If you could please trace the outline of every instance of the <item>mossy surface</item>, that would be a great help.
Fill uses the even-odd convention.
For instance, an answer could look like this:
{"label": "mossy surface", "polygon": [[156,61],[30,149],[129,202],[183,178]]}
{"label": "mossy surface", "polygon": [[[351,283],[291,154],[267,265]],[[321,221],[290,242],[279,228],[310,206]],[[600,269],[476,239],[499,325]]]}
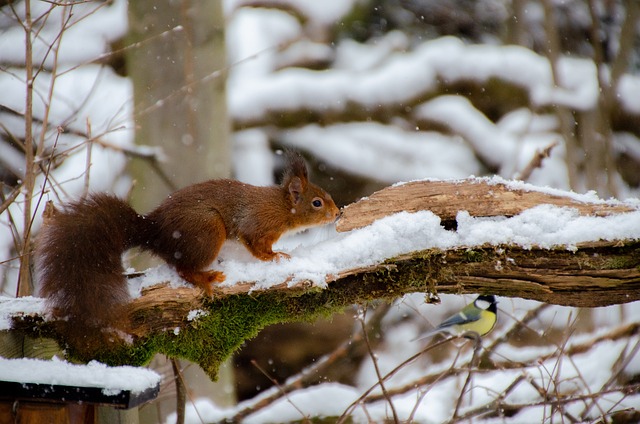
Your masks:
{"label": "mossy surface", "polygon": [[472,263],[476,263],[484,261],[485,255],[482,249],[467,249],[464,255],[466,262]]}
{"label": "mossy surface", "polygon": [[320,317],[328,317],[350,305],[356,298],[358,294],[344,295],[338,290],[313,290],[305,293],[289,293],[285,291],[267,292],[256,295],[236,295],[208,301],[203,305],[206,312],[190,322],[186,320],[180,325],[167,328],[160,332],[137,340],[134,344],[114,346],[94,354],[95,359],[113,365],[145,365],[155,353],[162,353],[168,356],[184,358],[199,364],[212,378],[216,378],[219,366],[248,339],[253,338],[267,325],[297,321],[314,321]]}
{"label": "mossy surface", "polygon": [[290,320],[285,301],[281,299],[268,299],[264,296],[235,295],[222,299],[207,301],[204,306],[207,311],[191,321],[185,319],[180,325],[168,327],[162,331],[140,339],[131,345],[122,345],[115,349],[110,349],[99,354],[99,360],[112,365],[126,364],[135,365],[143,365],[149,361],[155,353],[163,353],[170,357],[178,357],[188,359],[199,364],[212,378],[216,378],[218,368],[246,339],[254,337],[266,325]]}

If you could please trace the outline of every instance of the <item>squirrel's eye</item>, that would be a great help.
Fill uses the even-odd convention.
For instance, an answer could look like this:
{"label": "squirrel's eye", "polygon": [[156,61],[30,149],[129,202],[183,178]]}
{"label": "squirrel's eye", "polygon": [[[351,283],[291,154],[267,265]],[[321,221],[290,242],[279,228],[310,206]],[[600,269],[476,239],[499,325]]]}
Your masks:
{"label": "squirrel's eye", "polygon": [[315,208],[321,208],[323,205],[323,201],[321,200],[322,199],[316,198],[312,200],[312,206]]}

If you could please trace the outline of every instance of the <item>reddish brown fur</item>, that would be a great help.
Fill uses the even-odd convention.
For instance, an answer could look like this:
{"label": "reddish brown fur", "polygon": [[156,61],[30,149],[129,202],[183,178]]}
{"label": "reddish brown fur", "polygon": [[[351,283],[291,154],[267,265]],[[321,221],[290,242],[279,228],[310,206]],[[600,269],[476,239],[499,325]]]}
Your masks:
{"label": "reddish brown fur", "polygon": [[138,215],[126,202],[105,194],[96,194],[86,199],[68,205],[60,211],[54,211],[46,220],[41,231],[36,252],[42,295],[46,298],[55,315],[67,318],[79,332],[89,333],[112,326],[126,329],[119,321],[123,308],[129,299],[121,261],[122,252],[132,247],[139,246],[154,253],[176,268],[182,277],[210,293],[212,283],[225,280],[222,272],[205,270],[217,256],[225,239],[236,239],[242,242],[255,257],[265,261],[289,256],[280,252],[273,252],[272,245],[285,231],[333,222],[340,212],[328,193],[308,181],[306,166],[302,158],[296,153],[288,153],[286,169],[282,185],[275,187],[258,187],[231,180],[213,180],[186,187],[170,195],[161,205],[145,216]]}

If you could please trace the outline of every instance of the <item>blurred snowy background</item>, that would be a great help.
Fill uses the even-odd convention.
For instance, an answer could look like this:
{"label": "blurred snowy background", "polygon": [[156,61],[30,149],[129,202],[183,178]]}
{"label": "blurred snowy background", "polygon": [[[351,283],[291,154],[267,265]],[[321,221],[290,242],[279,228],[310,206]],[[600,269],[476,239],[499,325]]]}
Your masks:
{"label": "blurred snowy background", "polygon": [[[135,199],[159,184],[161,193],[200,179],[229,174],[253,184],[273,184],[280,164],[274,150],[294,146],[311,160],[313,178],[328,189],[341,206],[398,181],[492,175],[578,192],[593,190],[602,198],[640,196],[640,81],[639,6],[635,0],[322,0],[228,0],[224,2],[151,2],[114,1],[48,2],[0,1],[0,271],[3,295],[16,295],[20,273],[27,283],[29,266],[20,267],[19,257],[29,250],[29,234],[37,232],[45,200],[65,201],[86,192],[106,190]],[[469,343],[451,343],[429,350],[384,383],[393,396],[393,410],[377,388],[362,399],[350,415],[357,422],[414,419],[421,422],[574,422],[627,417],[637,420],[638,394],[640,305],[632,304],[587,310],[542,305],[518,299],[501,299],[499,326],[484,342],[479,371],[465,384],[472,355]],[[424,295],[412,295],[389,305],[371,305],[367,313],[356,308],[326,323],[273,326],[248,343],[235,359],[233,391],[239,400],[251,399],[273,383],[251,364],[252,359],[280,382],[352,339],[353,347],[298,391],[249,416],[249,422],[301,420],[306,416],[339,416],[378,380],[369,354],[358,337],[361,319],[365,319],[382,375],[389,372],[426,345],[409,341],[473,298],[443,295],[441,305],[424,304]],[[203,398],[190,407],[189,422],[221,420],[253,405],[222,406]],[[223,63],[206,62],[208,41],[217,37],[224,42],[213,47]],[[184,77],[174,81],[162,76],[175,62]],[[222,105],[212,112],[204,107],[220,96]],[[157,198],[135,204],[141,210],[149,210]],[[208,32],[209,20],[225,29]],[[31,28],[31,43],[25,43],[25,28]],[[223,147],[209,148],[209,138]]]}

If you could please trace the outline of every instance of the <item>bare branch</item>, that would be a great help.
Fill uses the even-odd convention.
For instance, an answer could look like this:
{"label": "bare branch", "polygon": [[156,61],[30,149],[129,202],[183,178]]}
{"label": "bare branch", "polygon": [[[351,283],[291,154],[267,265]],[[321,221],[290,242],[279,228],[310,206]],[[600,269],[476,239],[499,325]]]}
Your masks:
{"label": "bare branch", "polygon": [[525,168],[514,176],[515,179],[523,180],[524,181],[528,180],[534,170],[541,167],[543,160],[549,157],[552,151],[558,144],[557,140],[543,149],[538,149]]}

